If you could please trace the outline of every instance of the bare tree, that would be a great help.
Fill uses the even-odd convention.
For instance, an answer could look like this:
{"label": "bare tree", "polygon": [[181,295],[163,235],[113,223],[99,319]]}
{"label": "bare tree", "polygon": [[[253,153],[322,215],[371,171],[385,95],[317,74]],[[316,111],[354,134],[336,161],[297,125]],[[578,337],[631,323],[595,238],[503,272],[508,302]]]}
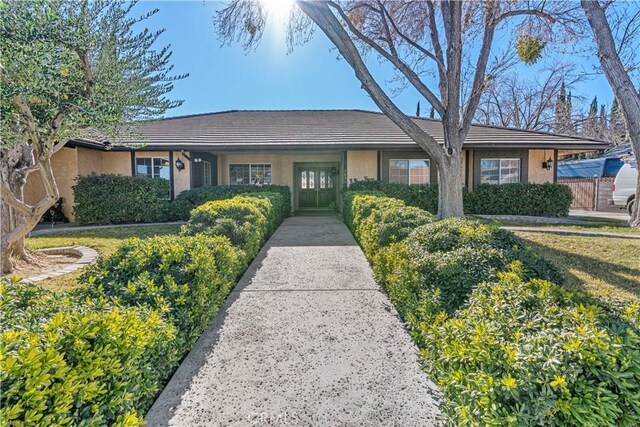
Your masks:
{"label": "bare tree", "polygon": [[[640,10],[633,14],[628,5],[624,4],[619,6],[625,13],[621,15],[622,11],[610,2],[604,4],[596,0],[582,0],[581,4],[590,25],[597,48],[598,58],[603,71],[613,90],[626,122],[628,135],[632,146],[636,161],[640,160],[640,94],[635,87],[632,81],[632,73],[637,72],[638,52],[640,48],[638,30],[633,34],[623,29],[621,37],[615,38],[610,22],[615,24],[617,35],[620,27],[634,29],[640,27]],[[634,209],[629,222],[631,226],[640,228],[640,210],[638,206],[638,198],[640,194],[640,174],[638,174]],[[640,9],[640,6],[635,2],[636,9]],[[627,15],[632,19],[625,22]]]}
{"label": "bare tree", "polygon": [[[523,79],[516,73],[510,73],[506,75],[497,77],[489,83],[482,97],[476,116],[476,121],[482,124],[493,125],[543,131],[556,131],[556,111],[558,99],[562,97],[563,88],[565,84],[570,86],[581,79],[582,73],[577,72],[574,64],[557,64],[546,68],[533,78]],[[564,96],[566,105],[566,92]]]}
{"label": "bare tree", "polygon": [[[292,45],[308,39],[312,31],[311,22],[315,23],[329,39],[354,71],[363,88],[382,112],[386,115],[420,147],[426,151],[438,167],[439,181],[439,217],[464,216],[462,203],[463,177],[462,147],[486,86],[496,32],[511,33],[513,39],[517,39],[518,55],[529,64],[537,60],[547,42],[558,33],[554,28],[575,18],[575,5],[568,2],[526,1],[501,1],[473,2],[424,0],[420,1],[296,1],[301,14],[294,12],[290,21],[288,38]],[[440,144],[398,108],[365,63],[363,56],[371,52],[391,64],[403,79],[426,99],[442,119],[444,143]],[[225,43],[240,41],[248,50],[258,42],[264,30],[266,9],[259,1],[234,0],[218,13],[215,21],[219,35]]]}

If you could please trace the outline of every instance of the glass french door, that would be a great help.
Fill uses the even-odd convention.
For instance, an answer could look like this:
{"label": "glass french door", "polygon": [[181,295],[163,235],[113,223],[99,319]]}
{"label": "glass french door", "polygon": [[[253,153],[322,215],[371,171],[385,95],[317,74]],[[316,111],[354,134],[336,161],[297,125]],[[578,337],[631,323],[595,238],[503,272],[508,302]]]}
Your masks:
{"label": "glass french door", "polygon": [[298,204],[300,209],[323,209],[330,208],[332,204],[336,202],[336,196],[335,167],[308,167],[300,166],[297,170]]}

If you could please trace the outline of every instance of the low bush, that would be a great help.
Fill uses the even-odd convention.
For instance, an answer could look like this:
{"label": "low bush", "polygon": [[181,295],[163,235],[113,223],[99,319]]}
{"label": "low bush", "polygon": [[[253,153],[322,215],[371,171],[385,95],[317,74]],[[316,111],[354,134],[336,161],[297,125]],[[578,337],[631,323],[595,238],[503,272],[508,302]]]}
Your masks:
{"label": "low bush", "polygon": [[136,426],[144,424],[143,416],[174,370],[218,312],[239,276],[265,240],[290,212],[290,203],[282,192],[262,192],[207,203],[193,210],[192,218],[184,227],[185,235],[126,240],[110,255],[101,259],[80,276],[81,287],[69,293],[54,293],[28,283],[9,283],[4,277],[0,285],[0,314],[4,330],[0,344],[2,395],[0,399],[0,424],[45,426],[54,425],[97,425]]}
{"label": "low bush", "polygon": [[422,209],[396,204],[376,203],[377,208],[372,209],[370,215],[360,220],[357,228],[361,245],[367,257],[371,258],[376,256],[380,249],[384,248],[393,243],[403,240],[415,229],[420,226],[431,223],[435,221],[435,217]]}
{"label": "low bush", "polygon": [[100,175],[92,174],[93,175],[78,176],[73,187],[74,199],[74,205],[73,209],[76,221],[80,224],[112,224],[167,221],[169,216],[170,189],[168,180],[160,179],[151,179],[142,177],[113,175],[107,174]]}
{"label": "low bush", "polygon": [[236,196],[230,199],[207,202],[193,210],[187,224],[182,227],[182,233],[188,235],[204,234],[209,235],[220,235],[228,237],[232,244],[244,251],[246,262],[254,257],[268,236],[278,226],[282,219],[277,217],[271,200],[281,200],[281,195],[265,193],[261,197],[241,196]]}
{"label": "low bush", "polygon": [[567,216],[573,199],[572,193],[569,187],[563,184],[547,183],[542,184],[524,183],[514,183],[510,184],[492,185],[487,184],[479,186],[471,192],[467,193],[465,197],[465,212],[471,214],[504,215],[518,215],[554,217]]}
{"label": "low bush", "polygon": [[360,192],[367,191],[375,191],[383,193],[389,197],[404,201],[407,205],[417,207],[436,215],[438,208],[438,184],[413,185],[390,183],[377,180],[366,179],[364,180],[353,180],[347,190]]}
{"label": "low bush", "polygon": [[[443,410],[452,425],[638,425],[640,418],[640,311],[637,305],[614,304],[568,290],[546,278],[562,284],[563,279],[556,267],[524,246],[522,241],[509,232],[463,219],[448,219],[419,226],[404,239],[396,239],[389,245],[379,247],[371,260],[375,274],[408,326],[426,370],[437,380],[445,399]],[[375,219],[385,217],[380,212],[410,209],[372,196],[350,192],[348,203],[353,211],[360,213],[357,239],[369,253],[375,253]],[[354,229],[355,213],[350,225]]]}
{"label": "low bush", "polygon": [[[567,216],[572,200],[572,193],[566,185],[551,183],[538,184],[532,183],[514,183],[510,184],[492,185],[487,184],[481,185],[471,191],[464,191],[464,205],[465,213],[472,214],[545,216],[552,217]],[[348,186],[348,191],[375,191],[383,193],[389,197],[404,201],[407,205],[418,207],[436,215],[438,207],[438,189],[437,184],[418,185],[394,184],[373,180],[354,181]]]}
{"label": "low bush", "polygon": [[282,203],[275,207],[279,212],[278,216],[284,218],[290,215],[291,211],[291,195],[290,188],[285,185],[266,185],[262,186],[250,185],[245,185],[221,186],[207,186],[185,191],[179,194],[171,204],[170,218],[173,220],[188,220],[190,216],[190,212],[196,207],[210,201],[228,199],[238,195],[250,193],[255,196],[259,193],[279,193],[282,197]]}
{"label": "low bush", "polygon": [[499,274],[498,280],[481,284],[471,295],[468,305],[451,317],[433,309],[434,305],[427,302],[421,309],[424,319],[414,327],[412,333],[421,350],[421,357],[428,372],[438,381],[446,399],[445,412],[456,425],[586,425],[631,426],[640,424],[640,313],[637,305],[619,309],[580,293],[573,293],[547,281],[525,280],[517,262],[510,271]]}
{"label": "low bush", "polygon": [[0,347],[2,366],[0,370],[2,389],[0,400],[0,420],[3,425],[51,426],[56,425],[96,425],[135,426],[144,424],[141,409],[149,406],[179,360],[178,349],[171,344],[175,339],[175,329],[158,311],[142,307],[128,308],[102,298],[92,299],[76,299],[44,290],[36,285],[24,282],[10,282],[3,278],[0,284],[0,314],[3,321],[3,329]]}
{"label": "low bush", "polygon": [[169,320],[176,329],[176,337],[172,343],[183,355],[192,346],[221,306],[240,272],[242,255],[232,246],[227,237],[198,235],[194,236],[163,236],[144,239],[128,239],[111,255],[101,260],[81,276],[81,281],[86,284],[77,292],[84,298],[110,297],[122,305],[131,307],[144,306],[158,311]]}

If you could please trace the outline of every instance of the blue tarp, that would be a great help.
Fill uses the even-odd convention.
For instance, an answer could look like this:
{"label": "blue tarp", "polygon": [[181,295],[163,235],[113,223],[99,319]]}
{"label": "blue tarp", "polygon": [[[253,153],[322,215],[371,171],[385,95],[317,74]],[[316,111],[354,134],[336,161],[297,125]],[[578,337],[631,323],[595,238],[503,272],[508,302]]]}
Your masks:
{"label": "blue tarp", "polygon": [[578,160],[566,161],[558,163],[557,173],[559,178],[589,178],[594,176],[603,177],[611,177],[615,176],[624,163],[619,157],[602,157],[602,158]]}

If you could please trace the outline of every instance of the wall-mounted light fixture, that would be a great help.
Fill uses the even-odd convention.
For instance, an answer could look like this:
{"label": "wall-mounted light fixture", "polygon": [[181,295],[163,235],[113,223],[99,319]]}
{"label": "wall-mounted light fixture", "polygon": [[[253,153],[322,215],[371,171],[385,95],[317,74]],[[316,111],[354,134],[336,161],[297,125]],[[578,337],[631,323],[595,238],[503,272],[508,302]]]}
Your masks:
{"label": "wall-mounted light fixture", "polygon": [[202,162],[202,158],[193,158],[193,160],[191,160],[195,163],[199,163]]}
{"label": "wall-mounted light fixture", "polygon": [[185,167],[185,165],[183,161],[179,158],[175,161],[175,166],[178,171],[182,171]]}
{"label": "wall-mounted light fixture", "polygon": [[547,170],[551,170],[553,167],[554,162],[552,158],[550,158],[548,159],[542,163],[542,167]]}

